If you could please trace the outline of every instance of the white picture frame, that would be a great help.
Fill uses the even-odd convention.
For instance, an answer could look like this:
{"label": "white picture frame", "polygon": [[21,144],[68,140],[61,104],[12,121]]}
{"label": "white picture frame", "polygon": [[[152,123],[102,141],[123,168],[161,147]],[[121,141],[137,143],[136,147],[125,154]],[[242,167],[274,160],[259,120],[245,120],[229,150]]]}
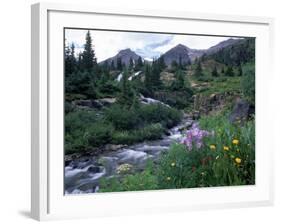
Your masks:
{"label": "white picture frame", "polygon": [[[194,209],[203,209],[233,207],[242,207],[268,205],[273,204],[273,155],[270,138],[270,133],[266,131],[270,123],[270,108],[267,108],[267,97],[266,93],[270,88],[271,63],[273,46],[273,19],[269,18],[241,16],[207,14],[186,12],[150,11],[118,9],[98,9],[93,6],[87,6],[41,3],[32,5],[32,121],[32,164],[31,175],[32,179],[31,188],[31,214],[34,219],[41,220],[89,217],[111,216],[131,214],[184,211]],[[154,191],[115,193],[110,193],[94,195],[64,196],[62,184],[63,180],[63,144],[62,133],[63,115],[62,110],[63,78],[62,50],[63,42],[62,27],[74,27],[97,28],[123,30],[160,31],[179,32],[179,24],[189,28],[189,33],[214,35],[245,36],[256,36],[256,163],[256,186],[227,187]],[[182,33],[188,32],[185,27]],[[263,74],[267,71],[267,79]]]}

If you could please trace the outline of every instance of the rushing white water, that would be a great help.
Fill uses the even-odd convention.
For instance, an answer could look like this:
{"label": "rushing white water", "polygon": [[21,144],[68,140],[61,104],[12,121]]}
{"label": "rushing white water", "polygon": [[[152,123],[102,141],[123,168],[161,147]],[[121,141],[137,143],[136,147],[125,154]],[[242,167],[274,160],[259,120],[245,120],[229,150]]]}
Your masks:
{"label": "rushing white water", "polygon": [[127,79],[129,80],[130,81],[135,77],[142,73],[142,71],[139,71],[135,73]]}
{"label": "rushing white water", "polygon": [[116,80],[119,82],[120,82],[123,76],[123,73],[120,73],[117,78]]}
{"label": "rushing white water", "polygon": [[142,103],[145,104],[161,104],[165,106],[170,107],[170,106],[166,104],[161,101],[151,98],[147,97],[145,97],[141,94],[140,93],[140,98]]}
{"label": "rushing white water", "polygon": [[72,167],[68,166],[65,167],[65,177],[68,178],[72,177],[80,173],[86,172],[92,165],[91,165],[84,167],[83,169],[79,168],[77,168],[73,169]]}
{"label": "rushing white water", "polygon": [[[65,185],[65,194],[71,194],[94,193],[99,191],[99,181],[101,177],[110,178],[117,175],[118,177],[117,168],[123,164],[130,164],[136,172],[144,169],[147,160],[150,159],[156,161],[161,153],[169,149],[170,145],[174,142],[180,142],[183,137],[184,131],[194,122],[190,119],[186,117],[180,124],[169,130],[168,135],[162,137],[162,139],[153,141],[147,141],[125,147],[116,151],[107,152],[95,157],[87,157],[78,159],[73,161],[65,167],[65,177],[64,181]],[[140,96],[142,103],[151,104],[159,103],[163,105],[168,106],[162,102],[151,98],[147,98],[141,95]]]}
{"label": "rushing white water", "polygon": [[[127,79],[130,81],[135,77],[141,74],[142,72],[143,71],[140,71],[136,72]],[[121,81],[123,77],[123,73],[121,73],[117,76],[116,81],[120,82]]]}

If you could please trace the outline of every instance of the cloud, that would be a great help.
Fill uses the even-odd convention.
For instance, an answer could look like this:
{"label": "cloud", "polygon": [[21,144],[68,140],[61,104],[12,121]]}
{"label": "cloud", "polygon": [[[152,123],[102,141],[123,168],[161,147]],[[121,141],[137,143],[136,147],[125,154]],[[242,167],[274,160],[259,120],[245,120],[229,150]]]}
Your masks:
{"label": "cloud", "polygon": [[[136,53],[145,58],[152,58],[159,57],[162,53],[161,51],[155,50],[155,49],[169,44],[173,39],[173,35],[165,35],[165,39],[162,40],[162,41],[157,40],[159,41],[151,43],[146,45],[142,48],[140,49],[136,49]],[[147,34],[148,36],[151,34]],[[159,37],[159,33],[158,36]],[[163,35],[162,36],[163,38]]]}
{"label": "cloud", "polygon": [[[102,61],[117,54],[121,50],[127,48],[131,49],[141,56],[145,58],[150,58],[157,57],[166,52],[166,51],[180,43],[185,45],[190,48],[197,49],[206,49],[224,40],[229,39],[229,37],[223,37],[188,35],[164,34],[151,33],[131,32],[108,31],[94,30],[90,31],[92,38],[95,51],[98,62]],[[76,54],[82,51],[84,46],[85,41],[85,37],[87,30],[71,29],[66,29],[65,32],[66,43],[69,44],[74,43],[76,50]]]}

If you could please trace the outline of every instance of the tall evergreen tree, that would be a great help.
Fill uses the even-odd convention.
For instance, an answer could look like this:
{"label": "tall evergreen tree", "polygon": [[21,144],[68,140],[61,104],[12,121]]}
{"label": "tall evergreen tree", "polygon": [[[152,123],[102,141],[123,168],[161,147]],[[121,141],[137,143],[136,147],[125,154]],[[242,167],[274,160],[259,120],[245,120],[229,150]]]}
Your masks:
{"label": "tall evergreen tree", "polygon": [[158,89],[160,86],[161,85],[160,74],[161,71],[160,68],[158,61],[154,60],[152,64],[151,77],[151,79],[152,85],[154,89]]}
{"label": "tall evergreen tree", "polygon": [[83,71],[83,58],[82,60],[83,57],[81,51],[78,55],[77,68],[78,71]]}
{"label": "tall evergreen tree", "polygon": [[184,65],[183,67],[182,58],[183,57],[179,56],[179,61],[178,65],[179,69],[183,69]]}
{"label": "tall evergreen tree", "polygon": [[238,68],[238,76],[242,76],[243,74],[242,66],[240,65]]}
{"label": "tall evergreen tree", "polygon": [[176,75],[176,78],[172,84],[172,89],[177,91],[180,90],[184,90],[185,88],[185,79],[183,70],[179,69],[176,72],[175,77]]}
{"label": "tall evergreen tree", "polygon": [[143,61],[141,57],[138,57],[137,63],[137,67],[136,65],[137,69],[141,69],[143,66]]}
{"label": "tall evergreen tree", "polygon": [[132,58],[130,56],[129,65],[129,70],[132,70],[134,67],[134,62]]}
{"label": "tall evergreen tree", "polygon": [[171,67],[175,70],[177,70],[179,66],[178,62],[175,60],[173,60],[171,64]]}
{"label": "tall evergreen tree", "polygon": [[129,74],[127,69],[126,66],[122,73],[123,75],[121,82],[121,92],[118,98],[118,102],[124,106],[132,106],[132,105],[134,101],[134,92],[131,87],[130,82],[128,80]]}
{"label": "tall evergreen tree", "polygon": [[226,76],[230,76],[230,77],[234,76],[234,72],[232,66],[228,66],[226,71],[225,74]]}
{"label": "tall evergreen tree", "polygon": [[68,75],[74,73],[76,69],[76,64],[75,51],[75,47],[73,43],[72,43],[71,47],[67,46],[65,48],[65,74]]}
{"label": "tall evergreen tree", "polygon": [[93,50],[92,38],[89,30],[86,34],[86,42],[84,46],[84,50],[82,54],[83,66],[83,68],[87,71],[93,71],[94,67],[97,66],[97,61],[95,55],[94,48]]}
{"label": "tall evergreen tree", "polygon": [[145,67],[145,73],[144,71],[145,77],[145,87],[149,94],[150,92],[150,95],[152,91],[152,87],[151,74],[151,66],[148,64],[146,64]]}
{"label": "tall evergreen tree", "polygon": [[113,60],[111,61],[110,70],[115,70],[115,65]]}
{"label": "tall evergreen tree", "polygon": [[201,68],[201,63],[198,59],[198,62],[195,69],[195,74],[194,72],[195,77],[198,77],[203,76],[202,67]]}
{"label": "tall evergreen tree", "polygon": [[159,59],[159,65],[161,70],[163,70],[167,67],[165,63],[164,56],[160,56]]}
{"label": "tall evergreen tree", "polygon": [[218,74],[216,66],[215,66],[213,70],[212,71],[212,76],[214,77],[218,77],[219,74]]}
{"label": "tall evergreen tree", "polygon": [[120,57],[118,57],[117,60],[116,64],[117,70],[122,71],[123,66],[122,61]]}

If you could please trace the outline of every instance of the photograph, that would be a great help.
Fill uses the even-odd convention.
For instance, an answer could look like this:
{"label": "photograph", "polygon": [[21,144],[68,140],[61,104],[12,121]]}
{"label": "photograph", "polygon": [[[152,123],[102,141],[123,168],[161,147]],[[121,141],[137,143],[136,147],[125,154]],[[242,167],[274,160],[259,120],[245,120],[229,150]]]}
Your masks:
{"label": "photograph", "polygon": [[164,190],[177,189],[239,186],[244,185],[255,185],[255,54],[256,38],[248,36],[234,36],[206,35],[190,33],[179,33],[113,30],[70,27],[65,27],[62,39],[64,43],[64,91],[64,195],[89,194],[112,192]]}

